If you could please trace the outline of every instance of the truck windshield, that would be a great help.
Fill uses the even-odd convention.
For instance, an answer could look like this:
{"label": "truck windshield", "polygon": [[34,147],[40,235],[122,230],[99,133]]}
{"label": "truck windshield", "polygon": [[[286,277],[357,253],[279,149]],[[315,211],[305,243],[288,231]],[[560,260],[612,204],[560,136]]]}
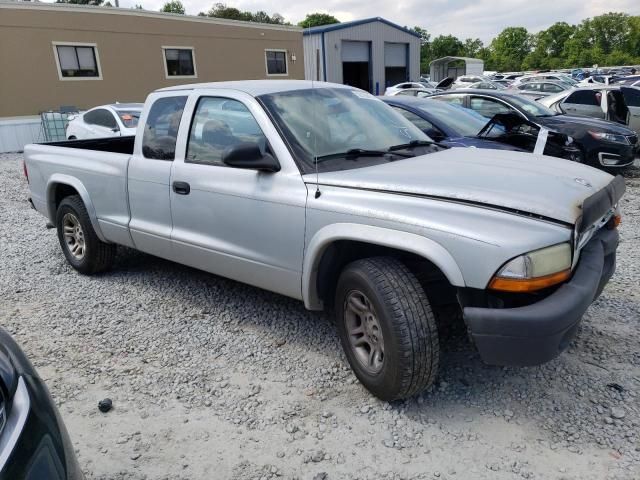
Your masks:
{"label": "truck windshield", "polygon": [[373,151],[386,152],[393,146],[409,144],[413,141],[429,142],[431,139],[400,114],[370,94],[360,90],[321,87],[313,89],[305,89],[268,94],[258,97],[277,125],[303,172],[309,173],[315,170],[314,158],[323,158],[318,164],[318,170],[324,171],[367,166],[422,154],[438,148],[416,143],[421,148],[411,148],[396,155],[367,155],[359,156],[353,153],[359,151]]}

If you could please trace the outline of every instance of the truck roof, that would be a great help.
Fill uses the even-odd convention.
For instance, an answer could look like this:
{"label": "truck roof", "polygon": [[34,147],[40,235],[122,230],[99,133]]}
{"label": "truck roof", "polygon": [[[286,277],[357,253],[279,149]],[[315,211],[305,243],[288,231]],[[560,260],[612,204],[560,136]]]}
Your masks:
{"label": "truck roof", "polygon": [[245,80],[243,81],[231,81],[202,83],[179,85],[155,90],[158,92],[187,90],[206,89],[225,89],[241,91],[253,96],[297,90],[316,88],[345,88],[350,89],[354,88],[346,85],[325,82],[302,80]]}

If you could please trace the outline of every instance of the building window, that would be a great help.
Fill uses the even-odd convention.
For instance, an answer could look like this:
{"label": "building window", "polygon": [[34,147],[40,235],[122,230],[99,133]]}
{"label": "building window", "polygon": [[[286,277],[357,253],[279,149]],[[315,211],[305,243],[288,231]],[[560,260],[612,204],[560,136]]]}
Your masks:
{"label": "building window", "polygon": [[164,57],[166,78],[197,78],[195,63],[194,52],[193,47],[162,47]]}
{"label": "building window", "polygon": [[266,65],[267,75],[279,75],[284,76],[288,75],[287,54],[286,50],[265,50],[266,61]]}
{"label": "building window", "polygon": [[97,48],[95,44],[80,44],[61,42],[54,42],[54,55],[56,60],[59,77],[60,80],[98,80],[102,79]]}

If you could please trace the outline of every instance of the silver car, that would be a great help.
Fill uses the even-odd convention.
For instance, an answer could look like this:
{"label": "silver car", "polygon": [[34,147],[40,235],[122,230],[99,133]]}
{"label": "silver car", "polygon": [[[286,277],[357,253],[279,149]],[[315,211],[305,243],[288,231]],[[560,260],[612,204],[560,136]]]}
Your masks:
{"label": "silver car", "polygon": [[537,100],[553,94],[556,94],[573,88],[571,85],[555,81],[532,81],[530,82],[526,82],[510,86],[508,90],[528,97]]}
{"label": "silver car", "polygon": [[620,85],[593,85],[567,91],[541,99],[540,103],[557,112],[572,115],[599,118],[608,120],[625,125],[640,135],[640,87]]}

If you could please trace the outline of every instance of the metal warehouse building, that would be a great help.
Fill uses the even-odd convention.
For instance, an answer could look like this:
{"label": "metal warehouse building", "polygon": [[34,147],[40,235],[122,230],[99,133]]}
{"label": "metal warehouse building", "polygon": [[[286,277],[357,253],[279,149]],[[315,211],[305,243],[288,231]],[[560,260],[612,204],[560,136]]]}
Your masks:
{"label": "metal warehouse building", "polygon": [[382,94],[387,86],[410,80],[418,80],[420,73],[420,36],[416,33],[379,17],[304,29],[304,60],[305,78],[347,84],[377,94]]}
{"label": "metal warehouse building", "polygon": [[159,88],[185,83],[268,78],[304,79],[302,30],[298,27],[244,22],[204,17],[170,14],[134,9],[23,2],[4,2],[0,1],[0,128],[0,152],[20,150],[25,143],[44,140],[40,134],[40,112],[72,106],[82,110],[98,105],[117,102],[143,102],[149,92]]}

